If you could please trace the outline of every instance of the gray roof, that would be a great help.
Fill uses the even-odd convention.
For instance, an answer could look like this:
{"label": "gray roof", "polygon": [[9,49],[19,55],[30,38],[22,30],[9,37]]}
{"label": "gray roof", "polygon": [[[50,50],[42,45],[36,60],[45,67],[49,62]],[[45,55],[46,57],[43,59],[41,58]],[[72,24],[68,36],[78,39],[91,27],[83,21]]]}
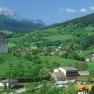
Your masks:
{"label": "gray roof", "polygon": [[8,83],[17,82],[17,80],[11,79],[8,79],[4,80],[0,81],[0,82],[4,83]]}
{"label": "gray roof", "polygon": [[89,71],[80,71],[78,72],[80,76],[86,76],[90,75]]}
{"label": "gray roof", "polygon": [[78,70],[76,68],[72,67],[63,67],[63,69],[67,70],[65,71],[74,70]]}

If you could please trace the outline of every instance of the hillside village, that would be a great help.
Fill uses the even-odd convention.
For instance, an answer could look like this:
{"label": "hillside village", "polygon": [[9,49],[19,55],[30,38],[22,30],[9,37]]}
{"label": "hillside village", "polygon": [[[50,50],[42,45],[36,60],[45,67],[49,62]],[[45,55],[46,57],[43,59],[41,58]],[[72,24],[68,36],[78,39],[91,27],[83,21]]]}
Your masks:
{"label": "hillside village", "polygon": [[[76,93],[79,94],[88,94],[88,92],[89,92],[92,90],[93,86],[94,78],[93,78],[88,70],[80,70],[76,68],[73,66],[69,66],[63,67],[59,66],[59,67],[56,68],[58,69],[54,69],[47,74],[49,74],[49,79],[51,79],[48,81],[54,81],[54,82],[51,87],[62,88],[62,87],[66,88],[71,87],[69,86],[73,84],[75,85]],[[27,91],[25,86],[24,85],[24,80],[25,82],[25,83],[29,83],[29,81],[32,82],[31,78],[28,78],[26,75],[26,77],[18,79],[14,79],[10,77],[6,79],[1,80],[0,83],[0,88],[6,89],[11,88],[15,88],[16,92],[18,91],[18,88],[24,91],[21,92],[23,92]],[[7,54],[11,52],[11,49],[9,50],[7,41],[3,38],[0,38],[0,54]],[[60,54],[59,51],[62,52],[68,50],[69,46],[60,46],[54,50],[59,54],[54,53],[50,55],[60,55],[60,56],[64,54]],[[93,61],[93,54],[91,55],[86,57],[85,61],[88,62]],[[19,52],[21,52],[24,51],[19,48],[18,47],[16,51]],[[35,50],[39,49],[35,46],[31,48],[31,49]],[[40,83],[39,86],[36,87],[37,89],[37,87],[41,88],[42,87],[38,87],[42,84]],[[30,49],[28,51],[28,49],[25,51],[30,52]],[[44,78],[45,80],[48,79],[48,78]],[[14,55],[13,53],[10,54]]]}
{"label": "hillside village", "polygon": [[0,94],[94,94],[94,0],[0,0]]}
{"label": "hillside village", "polygon": [[[94,29],[93,24],[94,20],[89,20],[88,24],[83,21],[87,21],[87,17],[91,19],[94,14],[92,14],[87,16],[76,19],[73,20],[68,22],[57,24],[51,26],[38,28],[37,26],[37,29],[32,28],[34,29],[29,29],[33,32],[18,32],[20,30],[17,30],[17,32],[13,31],[9,30],[1,30],[0,33],[0,94],[6,93],[7,94],[12,94],[10,93],[17,94],[68,94],[93,94],[94,88]],[[9,18],[4,17],[5,21]],[[21,30],[25,29],[21,27]],[[11,20],[10,18],[8,21]]]}

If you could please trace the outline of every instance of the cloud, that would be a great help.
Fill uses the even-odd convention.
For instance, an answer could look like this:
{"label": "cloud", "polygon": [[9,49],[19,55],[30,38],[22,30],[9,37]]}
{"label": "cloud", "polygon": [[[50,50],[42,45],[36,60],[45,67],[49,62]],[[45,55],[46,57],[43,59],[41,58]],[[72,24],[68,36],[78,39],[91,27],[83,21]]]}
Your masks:
{"label": "cloud", "polygon": [[94,10],[94,6],[90,6],[89,8],[90,10]]}
{"label": "cloud", "polygon": [[69,13],[74,13],[78,10],[70,8],[66,8],[65,11]]}
{"label": "cloud", "polygon": [[81,13],[86,13],[88,10],[86,8],[82,8],[78,11]]}
{"label": "cloud", "polygon": [[69,13],[73,13],[77,12],[77,10],[72,8],[68,8],[64,9],[65,8],[60,8],[59,10],[59,14],[63,14],[65,12]]}
{"label": "cloud", "polygon": [[69,13],[81,13],[79,14],[84,13],[85,13],[94,11],[94,6],[89,6],[91,7],[83,8],[85,7],[77,9],[75,8],[64,8],[66,9],[63,8],[59,9],[59,14],[63,14],[64,12]]}

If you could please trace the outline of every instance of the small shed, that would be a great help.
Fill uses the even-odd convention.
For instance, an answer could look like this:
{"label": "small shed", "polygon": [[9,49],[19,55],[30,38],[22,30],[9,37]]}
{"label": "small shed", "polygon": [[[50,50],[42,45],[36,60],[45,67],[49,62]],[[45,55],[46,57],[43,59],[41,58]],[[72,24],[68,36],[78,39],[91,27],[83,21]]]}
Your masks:
{"label": "small shed", "polygon": [[78,72],[80,76],[89,76],[90,75],[89,71],[80,71]]}

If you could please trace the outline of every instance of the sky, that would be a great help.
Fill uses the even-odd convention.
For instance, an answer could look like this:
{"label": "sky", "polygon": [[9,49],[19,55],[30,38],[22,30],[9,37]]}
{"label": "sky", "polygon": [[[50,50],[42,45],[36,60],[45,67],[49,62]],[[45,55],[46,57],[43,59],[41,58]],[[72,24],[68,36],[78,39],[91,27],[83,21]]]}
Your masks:
{"label": "sky", "polygon": [[23,15],[23,17],[30,19],[40,19],[46,23],[46,24],[50,24],[62,22],[68,20],[79,17],[79,16],[83,16],[94,12],[94,0],[0,0],[0,7],[3,7],[12,9],[16,10],[19,14]]}

